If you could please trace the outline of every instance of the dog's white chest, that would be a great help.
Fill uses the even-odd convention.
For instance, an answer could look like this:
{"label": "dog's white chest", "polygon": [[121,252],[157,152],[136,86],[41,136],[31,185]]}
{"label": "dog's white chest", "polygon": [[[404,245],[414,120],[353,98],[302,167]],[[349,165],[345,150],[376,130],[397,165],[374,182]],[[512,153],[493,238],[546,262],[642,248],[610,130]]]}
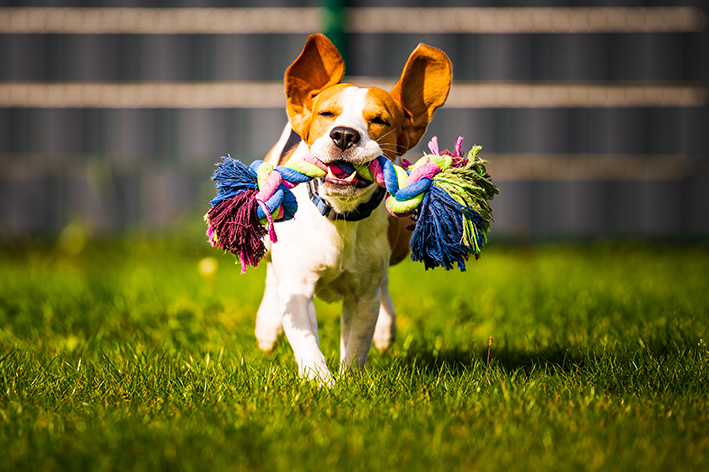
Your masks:
{"label": "dog's white chest", "polygon": [[334,221],[323,218],[310,200],[306,189],[302,186],[293,190],[298,200],[299,210],[294,220],[280,224],[278,229],[279,241],[272,247],[272,257],[279,272],[301,273],[304,278],[316,281],[316,295],[328,302],[339,300],[347,295],[369,290],[374,285],[381,283],[381,278],[387,267],[391,251],[387,238],[387,213],[382,203],[369,217],[357,222]]}

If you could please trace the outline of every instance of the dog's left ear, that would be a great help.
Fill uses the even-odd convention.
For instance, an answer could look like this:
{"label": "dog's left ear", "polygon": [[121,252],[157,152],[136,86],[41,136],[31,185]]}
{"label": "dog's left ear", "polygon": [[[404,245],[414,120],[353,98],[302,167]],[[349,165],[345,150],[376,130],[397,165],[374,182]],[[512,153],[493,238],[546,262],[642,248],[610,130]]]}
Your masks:
{"label": "dog's left ear", "polygon": [[300,55],[288,69],[285,74],[285,88],[287,99],[287,111],[292,128],[305,140],[307,136],[312,118],[312,110],[314,98],[325,89],[340,82],[345,72],[344,62],[336,48],[323,34],[314,34],[309,36]]}
{"label": "dog's left ear", "polygon": [[420,45],[413,51],[404,67],[401,77],[389,94],[400,102],[404,109],[407,116],[405,122],[403,133],[399,136],[399,149],[407,150],[415,146],[423,135],[436,109],[444,104],[450,90],[452,78],[452,68],[450,60],[445,53],[438,49],[424,44]]}

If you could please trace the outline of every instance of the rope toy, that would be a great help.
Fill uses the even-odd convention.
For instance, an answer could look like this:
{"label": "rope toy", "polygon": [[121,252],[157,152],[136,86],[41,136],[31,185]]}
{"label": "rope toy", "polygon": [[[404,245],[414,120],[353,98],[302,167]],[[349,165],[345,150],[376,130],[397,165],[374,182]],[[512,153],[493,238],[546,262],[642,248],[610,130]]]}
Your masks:
{"label": "rope toy", "polygon": [[205,216],[208,226],[207,235],[211,244],[236,255],[241,263],[243,274],[249,265],[256,267],[267,253],[263,238],[268,234],[272,242],[278,242],[273,223],[293,219],[297,210],[297,201],[290,189],[301,183],[326,176],[330,170],[337,178],[346,178],[356,172],[359,177],[387,189],[386,208],[395,217],[410,216],[415,223],[408,228],[413,230],[410,246],[412,260],[423,262],[426,269],[442,266],[449,270],[457,263],[459,270],[466,271],[465,263],[471,254],[477,259],[487,239],[486,235],[493,220],[489,201],[498,193],[484,167],[485,161],[478,156],[481,146],[474,146],[464,158],[462,154],[462,136],[458,140],[453,154],[447,150],[439,152],[437,137],[433,137],[428,145],[430,152],[413,165],[404,159],[404,167],[398,166],[382,155],[365,165],[354,165],[340,161],[328,166],[309,153],[299,159],[291,159],[283,166],[274,166],[259,160],[248,166],[230,157],[223,157],[211,179],[216,182],[217,194],[210,202],[211,208]]}

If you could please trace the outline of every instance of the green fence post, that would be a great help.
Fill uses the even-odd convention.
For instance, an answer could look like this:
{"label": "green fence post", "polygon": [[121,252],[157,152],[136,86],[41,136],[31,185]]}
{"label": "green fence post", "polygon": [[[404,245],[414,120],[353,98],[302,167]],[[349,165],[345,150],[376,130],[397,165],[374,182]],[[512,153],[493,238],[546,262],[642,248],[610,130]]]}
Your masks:
{"label": "green fence post", "polygon": [[348,0],[324,0],[322,24],[323,33],[332,41],[341,54],[346,65],[349,63],[349,39],[346,30],[346,9]]}

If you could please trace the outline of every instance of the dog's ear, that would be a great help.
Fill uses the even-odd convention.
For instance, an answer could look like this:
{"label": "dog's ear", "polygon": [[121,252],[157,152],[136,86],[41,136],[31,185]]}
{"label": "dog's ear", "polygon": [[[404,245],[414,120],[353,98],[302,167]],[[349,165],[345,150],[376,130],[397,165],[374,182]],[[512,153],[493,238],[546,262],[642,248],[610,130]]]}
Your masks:
{"label": "dog's ear", "polygon": [[325,89],[340,82],[345,72],[344,62],[340,54],[332,43],[323,34],[314,34],[309,36],[300,55],[288,69],[285,74],[285,88],[287,99],[287,111],[292,128],[300,135],[302,139],[306,139],[312,117],[312,111],[314,98]]}
{"label": "dog's ear", "polygon": [[436,109],[445,103],[451,86],[452,76],[452,67],[449,58],[439,49],[420,43],[417,48],[413,51],[404,67],[400,79],[390,93],[403,106],[406,116],[403,132],[399,138],[399,149],[408,150],[417,144],[423,135]]}

